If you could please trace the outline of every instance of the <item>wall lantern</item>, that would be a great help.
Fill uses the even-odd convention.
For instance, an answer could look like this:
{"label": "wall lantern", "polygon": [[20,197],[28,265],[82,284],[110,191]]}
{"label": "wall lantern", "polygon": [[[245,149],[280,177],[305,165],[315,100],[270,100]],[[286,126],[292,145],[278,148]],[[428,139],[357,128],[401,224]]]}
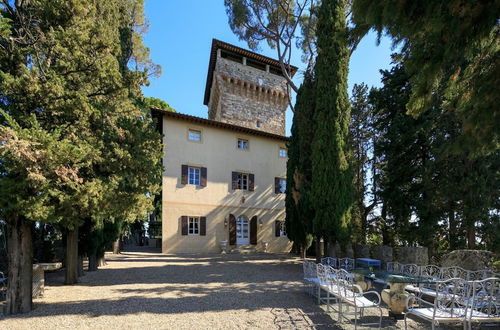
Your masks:
{"label": "wall lantern", "polygon": [[263,222],[262,219],[259,219],[259,226],[262,227],[263,226]]}
{"label": "wall lantern", "polygon": [[227,227],[228,226],[228,222],[227,218],[224,218],[224,227]]}

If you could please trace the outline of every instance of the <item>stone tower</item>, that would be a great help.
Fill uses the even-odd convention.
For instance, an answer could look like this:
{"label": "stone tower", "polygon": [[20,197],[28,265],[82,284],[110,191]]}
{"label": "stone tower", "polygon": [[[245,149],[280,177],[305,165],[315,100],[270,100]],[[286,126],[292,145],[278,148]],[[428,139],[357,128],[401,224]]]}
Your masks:
{"label": "stone tower", "polygon": [[[204,101],[204,105],[208,105],[208,115],[209,119],[263,131],[279,135],[285,135],[285,111],[288,105],[288,94],[286,81],[281,72],[278,61],[215,39],[212,44]],[[292,72],[296,72],[297,68],[292,66]]]}

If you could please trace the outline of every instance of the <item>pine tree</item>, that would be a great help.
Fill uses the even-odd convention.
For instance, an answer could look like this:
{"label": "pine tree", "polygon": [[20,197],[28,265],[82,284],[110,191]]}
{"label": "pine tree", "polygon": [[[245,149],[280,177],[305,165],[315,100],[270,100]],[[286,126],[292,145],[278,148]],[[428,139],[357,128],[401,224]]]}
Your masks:
{"label": "pine tree", "polygon": [[75,283],[78,273],[78,227],[89,217],[93,222],[114,221],[118,218],[131,221],[143,216],[151,206],[152,196],[158,191],[161,173],[161,147],[159,135],[155,133],[149,113],[144,111],[139,104],[142,99],[140,88],[157,68],[149,61],[147,49],[142,44],[141,32],[144,22],[142,1],[113,0],[102,2],[71,0],[40,1],[0,3],[0,107],[2,111],[0,118],[1,145],[0,206],[1,218],[6,219],[9,242],[9,280],[7,294],[7,315],[31,310],[31,227],[33,221],[56,222],[67,229],[66,283]]}
{"label": "pine tree", "polygon": [[417,0],[413,1],[399,0],[381,1],[353,0],[352,16],[354,24],[367,30],[373,28],[381,35],[386,33],[392,37],[394,44],[399,44],[407,57],[404,64],[412,84],[412,90],[407,105],[410,112],[416,115],[424,112],[434,105],[434,97],[436,89],[443,88],[441,108],[455,112],[458,116],[462,125],[461,137],[456,141],[457,148],[479,155],[496,151],[500,143],[499,139],[500,113],[496,101],[500,82],[498,54],[499,50],[498,17],[500,10],[500,2],[493,0],[461,0],[439,1]]}
{"label": "pine tree", "polygon": [[315,126],[315,132],[312,147],[312,201],[315,211],[313,226],[313,231],[317,237],[327,238],[329,242],[347,243],[350,239],[351,210],[353,195],[353,179],[350,164],[350,155],[348,137],[348,127],[350,119],[350,111],[347,90],[347,76],[349,56],[348,40],[345,11],[346,7],[346,1],[323,1],[319,11],[317,33],[318,56],[315,67],[315,77],[316,81],[315,92],[316,107],[314,116]]}
{"label": "pine tree", "polygon": [[375,193],[375,161],[373,145],[374,141],[374,134],[372,108],[368,101],[368,86],[364,84],[355,84],[352,91],[351,104],[350,143],[353,155],[352,159],[353,163],[354,181],[354,196],[355,203],[353,209],[353,214],[352,219],[354,240],[365,244],[368,226],[368,216],[377,204]]}

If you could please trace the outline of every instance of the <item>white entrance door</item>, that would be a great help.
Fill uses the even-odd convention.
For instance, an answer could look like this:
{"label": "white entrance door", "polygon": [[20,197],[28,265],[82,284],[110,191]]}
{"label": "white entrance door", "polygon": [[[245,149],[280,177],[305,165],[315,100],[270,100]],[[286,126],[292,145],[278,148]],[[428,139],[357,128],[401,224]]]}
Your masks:
{"label": "white entrance door", "polygon": [[236,234],[237,242],[236,240],[237,245],[248,245],[249,243],[249,223],[248,219],[244,216],[241,216],[237,218],[236,225]]}

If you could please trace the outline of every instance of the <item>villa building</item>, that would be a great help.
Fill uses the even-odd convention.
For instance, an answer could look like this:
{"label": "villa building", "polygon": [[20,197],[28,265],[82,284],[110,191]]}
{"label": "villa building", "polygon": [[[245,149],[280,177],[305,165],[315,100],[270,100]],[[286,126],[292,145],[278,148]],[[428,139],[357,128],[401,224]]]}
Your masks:
{"label": "villa building", "polygon": [[208,119],[171,112],[153,111],[163,136],[164,148],[162,194],[162,253],[220,252],[220,242],[227,241],[229,246],[251,246],[258,250],[266,250],[270,252],[288,252],[291,247],[284,224],[285,216],[285,196],[287,155],[285,129],[285,113],[288,103],[288,95],[286,81],[281,72],[278,61],[217,40],[213,40],[210,57],[204,103],[208,108]]}

